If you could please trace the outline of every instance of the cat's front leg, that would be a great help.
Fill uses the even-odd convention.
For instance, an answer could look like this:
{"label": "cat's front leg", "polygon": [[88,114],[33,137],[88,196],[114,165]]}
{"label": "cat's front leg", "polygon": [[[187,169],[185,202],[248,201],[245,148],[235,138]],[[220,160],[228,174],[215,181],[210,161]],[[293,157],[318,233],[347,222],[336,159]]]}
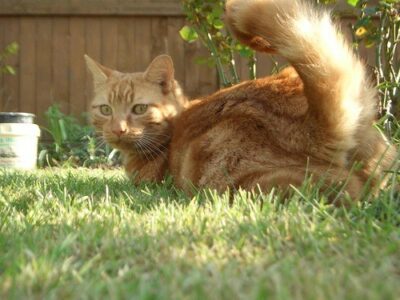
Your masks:
{"label": "cat's front leg", "polygon": [[167,167],[167,153],[161,153],[164,155],[159,155],[156,157],[145,156],[137,153],[131,153],[127,154],[123,154],[123,163],[126,173],[131,180],[136,184],[140,184],[146,182],[153,182],[160,183],[164,178],[166,173]]}

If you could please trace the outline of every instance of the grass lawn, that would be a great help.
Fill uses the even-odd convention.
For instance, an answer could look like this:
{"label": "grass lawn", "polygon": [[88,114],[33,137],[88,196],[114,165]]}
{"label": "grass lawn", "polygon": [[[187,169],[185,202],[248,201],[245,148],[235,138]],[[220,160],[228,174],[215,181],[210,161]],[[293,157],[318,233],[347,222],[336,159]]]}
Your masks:
{"label": "grass lawn", "polygon": [[389,191],[371,204],[364,204],[351,209],[336,209],[318,202],[312,196],[302,197],[300,190],[289,204],[281,204],[271,195],[252,197],[243,193],[236,193],[233,206],[229,206],[229,195],[203,194],[190,198],[175,190],[169,182],[161,186],[134,187],[125,179],[122,171],[48,169],[29,173],[0,171],[0,299],[249,299],[400,299],[400,200]]}

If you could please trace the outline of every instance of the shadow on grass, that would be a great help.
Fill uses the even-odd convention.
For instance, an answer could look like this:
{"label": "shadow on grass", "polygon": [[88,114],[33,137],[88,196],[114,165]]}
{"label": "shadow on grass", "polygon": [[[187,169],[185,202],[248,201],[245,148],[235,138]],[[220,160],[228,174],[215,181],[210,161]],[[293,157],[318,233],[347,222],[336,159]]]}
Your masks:
{"label": "shadow on grass", "polygon": [[124,172],[120,170],[110,171],[83,169],[58,169],[53,169],[39,170],[34,172],[0,171],[0,199],[3,198],[3,202],[24,213],[27,213],[30,207],[39,201],[58,201],[62,203],[71,205],[75,202],[90,201],[94,203],[105,201],[125,203],[130,209],[141,212],[155,207],[158,203],[168,201],[174,201],[182,204],[189,203],[191,199],[185,195],[182,191],[176,189],[172,183],[172,179],[168,178],[160,184],[149,183],[136,186],[125,176]]}

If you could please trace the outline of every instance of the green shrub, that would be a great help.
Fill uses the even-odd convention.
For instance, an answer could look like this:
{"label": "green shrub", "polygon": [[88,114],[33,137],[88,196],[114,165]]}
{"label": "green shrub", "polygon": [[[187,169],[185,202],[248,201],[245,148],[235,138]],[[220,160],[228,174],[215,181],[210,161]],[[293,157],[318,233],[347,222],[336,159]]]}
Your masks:
{"label": "green shrub", "polygon": [[180,33],[182,38],[187,42],[191,43],[199,39],[207,48],[210,52],[211,57],[207,58],[198,58],[197,63],[205,63],[212,67],[216,67],[219,76],[220,84],[225,87],[238,83],[240,79],[236,68],[235,55],[238,55],[248,60],[248,65],[250,78],[256,78],[256,61],[254,51],[234,40],[229,32],[225,29],[225,25],[222,20],[225,2],[224,0],[183,0],[183,9],[186,15],[187,20],[189,24],[181,29]]}
{"label": "green shrub", "polygon": [[352,4],[359,9],[358,21],[352,26],[354,45],[357,50],[360,44],[364,44],[366,47],[375,49],[375,71],[378,88],[380,92],[381,99],[379,112],[381,116],[385,117],[385,127],[388,134],[392,135],[394,130],[395,118],[400,118],[400,53],[399,49],[400,35],[400,0],[386,0],[374,5],[370,1],[364,0],[352,1],[348,0],[348,2],[357,2]]}
{"label": "green shrub", "polygon": [[112,149],[97,137],[93,128],[87,125],[83,126],[74,117],[63,114],[57,105],[54,105],[49,107],[45,114],[46,120],[46,127],[42,128],[50,135],[50,142],[43,141],[40,143],[39,166],[43,167],[48,166],[76,166],[95,167],[107,165],[113,165],[118,164],[118,155],[116,151]]}

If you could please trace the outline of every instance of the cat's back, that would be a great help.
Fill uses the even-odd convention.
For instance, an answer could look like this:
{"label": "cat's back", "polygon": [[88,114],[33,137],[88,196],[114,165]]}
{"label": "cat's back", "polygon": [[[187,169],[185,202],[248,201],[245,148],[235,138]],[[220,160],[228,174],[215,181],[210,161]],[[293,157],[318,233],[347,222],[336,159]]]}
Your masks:
{"label": "cat's back", "polygon": [[211,128],[217,124],[229,119],[236,119],[235,123],[239,123],[241,119],[261,120],[263,122],[273,121],[275,119],[279,119],[283,122],[293,123],[306,116],[308,108],[308,104],[303,92],[303,84],[293,68],[287,68],[276,75],[254,80],[247,81],[229,88],[223,89],[205,98],[193,101],[188,109],[177,118],[174,125],[174,136],[180,140],[195,138]]}
{"label": "cat's back", "polygon": [[233,87],[222,90],[206,98],[194,101],[189,108],[176,118],[173,128],[173,135],[170,147],[170,170],[180,186],[185,186],[179,182],[179,178],[185,178],[196,184],[202,185],[202,175],[207,167],[207,178],[212,177],[212,166],[216,166],[215,176],[221,172],[221,168],[229,171],[243,169],[243,164],[247,164],[250,168],[255,169],[257,164],[264,165],[274,161],[285,152],[287,157],[298,156],[297,152],[305,152],[309,141],[305,137],[309,130],[306,122],[308,107],[303,91],[303,85],[293,68],[289,68],[276,75],[242,83]]}

